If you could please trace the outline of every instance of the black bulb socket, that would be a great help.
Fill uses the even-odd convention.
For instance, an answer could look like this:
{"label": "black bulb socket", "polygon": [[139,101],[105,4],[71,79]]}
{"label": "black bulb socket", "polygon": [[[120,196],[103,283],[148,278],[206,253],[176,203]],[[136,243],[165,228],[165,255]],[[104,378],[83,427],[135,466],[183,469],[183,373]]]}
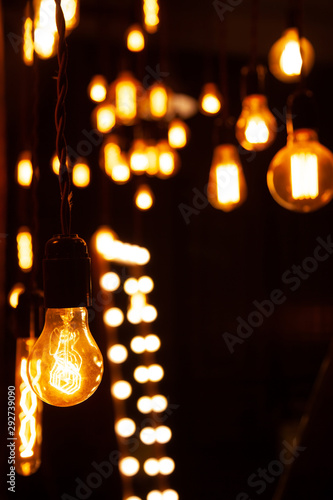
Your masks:
{"label": "black bulb socket", "polygon": [[289,96],[287,106],[288,110],[288,114],[292,121],[293,127],[293,131],[301,129],[308,129],[317,130],[318,124],[317,114],[315,101],[313,93],[310,90],[304,89],[297,91]]}
{"label": "black bulb socket", "polygon": [[258,65],[254,66],[250,65],[251,66],[244,66],[241,70],[241,100],[250,95],[259,94],[265,94],[265,81],[267,69],[262,65]]}
{"label": "black bulb socket", "polygon": [[44,302],[45,308],[62,308],[87,307],[91,305],[91,275],[90,271],[91,263],[86,242],[77,235],[74,234],[70,235],[56,235],[47,242],[45,248],[45,257],[43,261]]}

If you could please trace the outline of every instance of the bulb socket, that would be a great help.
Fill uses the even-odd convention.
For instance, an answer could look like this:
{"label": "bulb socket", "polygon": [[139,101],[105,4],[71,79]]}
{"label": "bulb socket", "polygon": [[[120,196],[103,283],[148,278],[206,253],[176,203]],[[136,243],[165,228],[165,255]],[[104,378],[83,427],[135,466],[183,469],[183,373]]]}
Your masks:
{"label": "bulb socket", "polygon": [[293,131],[301,129],[311,129],[316,130],[318,125],[316,107],[313,93],[308,90],[300,90],[289,96],[287,105],[288,109],[288,116],[292,123],[292,129]]}
{"label": "bulb socket", "polygon": [[254,67],[250,66],[246,66],[241,69],[241,100],[250,95],[257,94],[265,94],[265,88],[266,68],[262,65],[257,65]]}
{"label": "bulb socket", "polygon": [[45,250],[45,257],[43,261],[44,301],[45,308],[58,308],[87,307],[91,305],[91,290],[90,259],[86,242],[77,235],[56,235],[46,243]]}

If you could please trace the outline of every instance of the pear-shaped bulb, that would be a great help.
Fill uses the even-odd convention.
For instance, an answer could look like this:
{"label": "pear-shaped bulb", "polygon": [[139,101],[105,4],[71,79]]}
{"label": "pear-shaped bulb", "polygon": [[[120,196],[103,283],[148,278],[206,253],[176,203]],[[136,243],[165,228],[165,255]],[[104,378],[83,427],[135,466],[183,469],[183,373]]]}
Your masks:
{"label": "pear-shaped bulb", "polygon": [[242,111],[236,124],[235,134],[238,141],[244,149],[252,151],[260,151],[265,149],[270,146],[276,137],[277,125],[276,121],[273,115],[270,111],[267,104],[266,96],[259,94],[248,95],[243,101],[242,106]]}
{"label": "pear-shaped bulb", "polygon": [[326,148],[318,142],[318,137],[315,131],[311,129],[300,129],[288,134],[287,145],[278,152],[271,161],[267,175],[267,181],[269,190],[275,201],[285,208],[293,211],[302,212],[309,212],[317,210],[328,203],[333,198],[333,154]]}
{"label": "pear-shaped bulb", "polygon": [[49,404],[62,407],[75,405],[84,401],[92,395],[100,384],[103,373],[103,360],[102,355],[89,329],[87,308],[82,307],[69,308],[47,309],[44,329],[35,344],[28,358],[28,377],[30,385],[39,398]]}

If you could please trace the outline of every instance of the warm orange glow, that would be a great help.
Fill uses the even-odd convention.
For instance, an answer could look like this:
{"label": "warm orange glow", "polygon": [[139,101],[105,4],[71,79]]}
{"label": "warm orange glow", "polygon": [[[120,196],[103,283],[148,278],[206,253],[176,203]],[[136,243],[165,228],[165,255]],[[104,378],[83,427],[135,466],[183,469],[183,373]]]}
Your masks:
{"label": "warm orange glow", "polygon": [[249,150],[260,151],[270,146],[276,137],[277,125],[276,121],[273,115],[270,111],[267,104],[267,100],[264,95],[255,94],[247,96],[243,101],[242,106],[242,112],[236,124],[236,129],[235,131],[237,139],[243,148]]}
{"label": "warm orange glow", "polygon": [[116,344],[109,348],[107,353],[108,359],[114,363],[119,364],[123,363],[127,359],[128,353],[126,347],[121,344]]}
{"label": "warm orange glow", "polygon": [[12,288],[9,293],[8,298],[9,303],[12,308],[16,308],[18,305],[19,300],[19,296],[25,291],[25,286],[21,283],[16,283]]}
{"label": "warm orange glow", "polygon": [[20,268],[25,272],[27,272],[31,270],[33,263],[33,257],[32,238],[31,234],[28,228],[23,227],[19,229],[16,240],[17,240],[18,263]]}
{"label": "warm orange glow", "polygon": [[158,162],[159,153],[158,148],[154,145],[148,145],[146,148],[146,155],[148,159],[148,167],[146,171],[147,174],[152,176],[157,174],[159,169],[159,160]]}
{"label": "warm orange glow", "polygon": [[297,28],[289,28],[283,32],[281,37],[272,47],[269,53],[268,59],[269,63],[269,68],[273,75],[278,79],[285,82],[293,82],[300,79],[301,71],[305,76],[310,72],[314,63],[314,50],[310,42],[305,38],[299,39],[299,34]]}
{"label": "warm orange glow", "polygon": [[111,392],[113,396],[117,399],[122,400],[128,399],[130,396],[132,392],[132,387],[128,382],[124,380],[120,380],[113,384],[111,388]]}
{"label": "warm orange glow", "polygon": [[216,85],[213,83],[208,83],[204,85],[204,86],[201,94],[199,98],[200,105],[202,113],[209,115],[218,113],[220,111],[222,104],[222,97],[218,90]]}
{"label": "warm orange glow", "polygon": [[98,102],[99,103],[104,101],[106,97],[107,93],[107,82],[105,78],[101,75],[95,75],[92,79],[88,87],[88,92],[89,96],[94,102]]}
{"label": "warm orange glow", "polygon": [[33,22],[31,18],[27,17],[25,20],[24,24],[23,45],[23,59],[24,63],[28,66],[31,66],[33,63],[34,57],[34,53],[33,30]]}
{"label": "warm orange glow", "polygon": [[115,105],[116,111],[116,115],[120,122],[126,125],[132,124],[136,117],[137,113],[137,94],[138,82],[134,78],[130,72],[123,72],[115,81],[112,86],[112,90],[111,94],[114,94]]}
{"label": "warm orange glow", "polygon": [[135,140],[131,149],[129,153],[130,163],[130,167],[133,172],[137,174],[144,173],[148,168],[149,163],[148,162],[148,157],[146,153],[146,146],[143,140]]}
{"label": "warm orange glow", "polygon": [[127,47],[130,51],[135,52],[139,52],[143,50],[145,46],[145,41],[143,33],[141,27],[138,25],[134,25],[129,28],[127,35]]}
{"label": "warm orange glow", "polygon": [[100,287],[106,291],[114,291],[118,289],[120,285],[120,279],[118,275],[114,272],[107,272],[101,276],[99,283],[100,283]]}
{"label": "warm orange glow", "polygon": [[94,234],[93,239],[97,252],[105,259],[109,261],[113,261],[122,263],[126,263],[130,265],[136,264],[137,265],[144,265],[148,263],[150,259],[150,253],[146,248],[133,245],[119,241],[114,232],[107,227],[102,227]]}
{"label": "warm orange glow", "polygon": [[143,0],[144,23],[146,31],[150,33],[156,33],[159,22],[159,9],[158,0]]}
{"label": "warm orange glow", "polygon": [[96,127],[101,133],[105,134],[111,131],[114,126],[116,122],[116,112],[114,106],[110,104],[104,103],[99,105],[98,105],[94,111],[94,120]]}
{"label": "warm orange glow", "polygon": [[272,160],[267,173],[267,183],[272,196],[280,205],[287,209],[299,212],[308,212],[316,210],[327,204],[333,197],[333,154],[326,148],[319,143],[317,133],[310,129],[300,129],[288,135],[287,145],[278,152]]}
{"label": "warm orange glow", "polygon": [[73,168],[72,173],[72,178],[73,184],[77,187],[83,188],[88,186],[90,182],[90,169],[88,165],[84,162],[82,161],[83,162],[76,163]]}
{"label": "warm orange glow", "polygon": [[31,155],[30,151],[23,151],[19,156],[19,157],[16,169],[16,178],[18,183],[23,187],[28,187],[31,185],[33,174],[33,169],[31,161]]}
{"label": "warm orange glow", "polygon": [[143,185],[139,187],[134,196],[134,200],[136,205],[139,209],[143,211],[147,210],[151,208],[154,202],[154,197],[153,193],[149,187],[148,185]]}
{"label": "warm orange glow", "polygon": [[36,472],[41,463],[41,432],[42,434],[41,422],[42,404],[30,387],[27,375],[27,358],[36,339],[24,338],[18,338],[16,345],[16,372],[15,376],[16,398],[16,426],[15,430],[16,444],[16,456],[15,464],[16,472],[24,476],[28,476]]}
{"label": "warm orange glow", "polygon": [[[56,153],[55,153],[52,158],[51,160],[51,164],[53,172],[57,175],[59,175],[60,166],[59,159]],[[66,164],[68,168],[69,162],[68,158],[67,157]]]}
{"label": "warm orange glow", "polygon": [[160,119],[166,115],[168,108],[168,93],[166,87],[161,83],[156,83],[150,88],[149,93],[149,105],[151,116],[156,119]]}
{"label": "warm orange glow", "polygon": [[245,179],[237,150],[235,146],[230,144],[226,144],[215,147],[212,165],[210,170],[207,194],[209,202],[216,208],[225,211],[229,211],[240,205],[245,201],[247,191]]}
{"label": "warm orange glow", "polygon": [[63,407],[78,404],[90,397],[95,391],[101,382],[103,371],[103,358],[89,330],[87,309],[83,307],[73,308],[52,308],[46,310],[46,315],[44,329],[36,342],[28,359],[28,376],[30,385],[38,396],[44,401],[52,405]]}
{"label": "warm orange glow", "polygon": [[123,184],[127,182],[130,178],[131,172],[130,174],[130,169],[125,156],[124,154],[120,154],[116,161],[115,162],[111,171],[111,179],[115,182],[119,184]]}
{"label": "warm orange glow", "polygon": [[182,121],[178,119],[175,119],[170,122],[168,132],[168,139],[169,145],[173,148],[183,148],[187,143],[188,128],[186,124]]}
{"label": "warm orange glow", "polygon": [[175,174],[178,169],[179,165],[179,158],[176,152],[169,145],[167,141],[162,140],[158,144],[159,155],[158,158],[159,170],[157,176],[161,178],[166,178],[171,176]]}
{"label": "warm orange glow", "polygon": [[115,430],[118,435],[122,437],[129,437],[135,433],[136,427],[135,423],[132,419],[128,418],[123,418],[118,420],[115,424]]}
{"label": "warm orange glow", "polygon": [[121,309],[120,309],[116,307],[112,307],[105,312],[103,318],[106,325],[113,327],[117,327],[121,325],[123,323],[124,319],[124,315]]}
{"label": "warm orange glow", "polygon": [[133,457],[124,457],[126,458],[122,458],[119,462],[119,469],[122,474],[126,476],[134,476],[139,471],[140,465],[137,459]]}

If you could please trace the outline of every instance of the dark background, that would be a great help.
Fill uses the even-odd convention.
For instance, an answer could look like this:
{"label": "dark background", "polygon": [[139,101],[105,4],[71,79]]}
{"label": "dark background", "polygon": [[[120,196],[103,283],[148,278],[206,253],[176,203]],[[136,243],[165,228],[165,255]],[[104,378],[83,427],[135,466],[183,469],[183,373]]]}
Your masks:
{"label": "dark background", "polygon": [[[326,241],[332,233],[333,204],[307,215],[291,213],[275,203],[266,186],[266,172],[273,155],[285,144],[284,103],[295,87],[280,83],[268,74],[267,89],[270,106],[276,112],[279,128],[278,138],[270,149],[254,156],[244,151],[241,157],[248,188],[248,198],[242,207],[226,215],[208,205],[204,194],[212,156],[212,138],[214,119],[197,114],[187,121],[192,134],[188,146],[180,153],[182,166],[178,174],[170,180],[148,179],[156,198],[154,209],[139,216],[132,207],[135,180],[121,187],[110,183],[99,167],[97,146],[88,158],[91,169],[91,185],[85,190],[74,189],[73,230],[88,242],[99,225],[108,223],[123,241],[142,244],[152,252],[146,271],[156,282],[151,298],[160,313],[153,327],[163,342],[157,357],[166,370],[161,389],[174,407],[167,423],[174,433],[167,450],[177,466],[169,481],[183,499],[216,500],[272,499],[281,475],[277,475],[261,494],[247,483],[249,476],[278,458],[284,442],[292,443],[308,405],[321,364],[329,348],[333,324],[332,298],[332,257],[318,264],[318,269],[303,279],[295,292],[281,275],[313,255],[319,237]],[[113,432],[113,412],[109,389],[108,363],[101,386],[93,397],[74,408],[57,408],[44,404],[42,464],[38,472],[27,479],[16,475],[16,498],[60,499],[65,492],[75,498],[76,477],[84,481],[93,470],[92,463],[104,461],[117,446]],[[173,90],[197,98],[207,75],[219,82],[220,35],[222,24],[211,1],[163,1],[160,33],[150,36],[144,62],[128,56],[127,65],[134,72],[139,66],[143,80],[149,67],[155,69],[162,56],[163,67],[169,74],[165,81]],[[124,49],[123,33],[136,18],[139,6],[133,1],[81,0],[81,22],[69,37],[69,91],[67,101],[67,143],[75,150],[83,138],[82,130],[91,130],[90,116],[93,106],[86,93],[92,75],[102,72],[110,83],[118,74]],[[30,222],[32,200],[15,185],[14,172],[17,154],[29,144],[33,93],[31,69],[25,67],[10,41],[9,33],[19,33],[24,1],[4,3],[4,26],[6,46],[8,197],[6,292],[22,277],[17,267],[15,241],[17,227]],[[302,443],[306,449],[295,462],[284,499],[333,499],[332,426],[332,375],[329,366],[324,383],[317,392]],[[41,257],[46,240],[60,230],[58,185],[49,163],[55,148],[54,108],[56,100],[57,63],[56,58],[39,62],[39,248]],[[332,19],[333,9],[330,0],[304,1],[304,31],[316,50],[316,62],[307,83],[316,95],[320,141],[333,150],[332,49],[333,44]],[[244,0],[226,15],[229,100],[232,115],[240,114],[239,72],[248,59],[251,2]],[[236,334],[239,316],[245,320],[256,309],[253,301],[267,301],[274,289],[280,289],[287,299],[231,354],[222,336],[226,332]],[[266,63],[268,50],[284,29],[288,2],[275,1],[261,2],[258,37],[260,62]],[[15,337],[13,313],[8,307],[4,336],[3,388],[14,384]],[[120,480],[116,470],[88,498],[121,500]],[[105,341],[98,315],[90,327],[105,356]],[[182,203],[197,210],[186,221],[181,212]],[[128,339],[131,332],[124,327],[119,333]],[[8,472],[5,461],[2,477]],[[144,497],[139,484],[137,494]],[[2,495],[6,498],[5,483]]]}

